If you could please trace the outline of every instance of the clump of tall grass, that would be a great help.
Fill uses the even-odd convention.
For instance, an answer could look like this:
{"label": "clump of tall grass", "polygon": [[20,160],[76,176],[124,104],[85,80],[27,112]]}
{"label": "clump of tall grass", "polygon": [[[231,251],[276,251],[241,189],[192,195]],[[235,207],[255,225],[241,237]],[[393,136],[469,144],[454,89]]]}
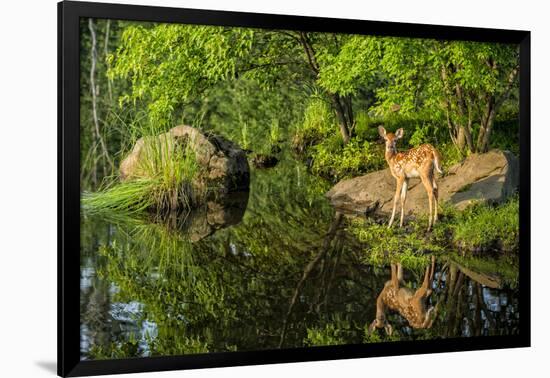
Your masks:
{"label": "clump of tall grass", "polygon": [[242,123],[241,132],[241,145],[244,150],[245,150],[249,149],[250,145],[250,140],[247,123],[245,122]]}
{"label": "clump of tall grass", "polygon": [[324,99],[316,96],[313,96],[308,102],[304,115],[303,122],[295,124],[295,133],[292,142],[293,150],[304,152],[307,147],[317,144],[334,132],[334,128],[336,124],[333,111],[332,110],[329,103]]}
{"label": "clump of tall grass", "polygon": [[377,266],[385,266],[391,262],[399,261],[405,268],[417,271],[422,271],[429,262],[429,258],[430,254],[444,252],[446,249],[445,242],[437,233],[429,234],[425,234],[425,219],[420,219],[408,222],[408,229],[396,228],[388,229],[386,224],[379,224],[370,219],[355,218],[347,228],[359,241],[365,245],[365,253],[362,259],[366,264]]}
{"label": "clump of tall grass", "polygon": [[91,212],[109,210],[120,212],[134,213],[143,211],[154,206],[154,197],[152,194],[158,184],[152,179],[143,178],[120,183],[105,188],[97,192],[84,192],[82,195],[82,203],[85,209]]}
{"label": "clump of tall grass", "polygon": [[514,196],[502,205],[496,207],[489,205],[480,205],[464,211],[456,222],[452,225],[454,242],[460,247],[468,250],[481,251],[495,249],[495,250],[514,251],[518,249],[519,243],[519,201],[518,196]]}
{"label": "clump of tall grass", "polygon": [[279,123],[278,119],[273,118],[270,127],[270,131],[269,135],[270,141],[271,146],[274,146],[278,144],[280,140],[280,130]]}
{"label": "clump of tall grass", "polygon": [[195,153],[192,147],[193,142],[187,138],[174,139],[167,136],[147,136],[143,138],[143,146],[140,156],[139,164],[134,171],[132,178],[119,182],[113,179],[107,180],[103,188],[94,193],[84,193],[82,199],[83,206],[89,210],[94,211],[111,210],[132,213],[141,212],[145,210],[169,211],[192,207],[207,190],[196,183],[200,168]]}
{"label": "clump of tall grass", "polygon": [[447,254],[451,252],[459,252],[463,255],[484,252],[499,252],[503,256],[515,256],[519,250],[519,202],[517,194],[500,205],[484,204],[479,204],[460,211],[447,204],[443,204],[441,219],[435,226],[432,232],[427,233],[425,227],[427,221],[424,215],[409,220],[404,228],[387,228],[386,224],[378,224],[375,220],[358,218],[351,221],[347,230],[356,237],[358,241],[365,245],[365,254],[362,261],[370,265],[381,266],[395,260],[399,261],[406,267],[413,270],[421,270],[426,266],[429,254]]}

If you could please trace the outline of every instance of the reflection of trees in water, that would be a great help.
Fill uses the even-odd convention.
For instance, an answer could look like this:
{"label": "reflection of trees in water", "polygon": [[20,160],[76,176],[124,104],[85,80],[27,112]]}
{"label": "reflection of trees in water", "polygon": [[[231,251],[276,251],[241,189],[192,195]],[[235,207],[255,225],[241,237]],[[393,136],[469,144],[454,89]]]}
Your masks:
{"label": "reflection of trees in water", "polygon": [[83,228],[82,239],[82,261],[80,284],[81,338],[81,351],[99,345],[103,346],[107,345],[120,333],[120,329],[110,316],[111,304],[111,298],[109,294],[109,282],[104,280],[98,279],[95,268],[104,264],[103,259],[93,252],[101,245],[110,243],[109,225],[101,225],[92,236],[90,228]]}
{"label": "reflection of trees in water", "polygon": [[[346,221],[332,211],[320,194],[326,189],[294,166],[288,171],[283,161],[268,174],[255,171],[244,217],[241,222],[225,228],[219,224],[211,230],[208,216],[191,215],[186,223],[173,218],[171,223],[149,223],[133,219],[113,219],[112,235],[107,238],[102,233],[99,242],[104,248],[92,248],[91,255],[99,255],[103,262],[95,265],[104,282],[114,282],[120,291],[108,296],[108,285],[96,287],[106,298],[100,307],[85,293],[83,300],[89,307],[82,321],[88,325],[97,323],[97,336],[92,343],[104,343],[99,334],[112,334],[113,330],[100,327],[113,303],[143,303],[142,317],[158,325],[158,334],[146,340],[148,351],[154,355],[166,355],[221,351],[266,349],[332,343],[360,343],[365,341],[365,330],[376,311],[376,297],[389,277],[387,267],[380,268],[362,264],[364,249],[345,229]],[[441,302],[437,320],[430,330],[412,330],[401,316],[395,313],[388,315],[401,339],[443,337],[492,332],[484,331],[500,326],[493,312],[483,310],[484,301],[476,297],[477,290],[468,277],[450,263],[446,265],[437,264],[433,301]],[[82,226],[88,238],[97,238],[97,226],[105,223],[91,219]],[[322,333],[332,329],[337,336],[312,338],[312,332]],[[115,356],[141,354],[143,349],[120,351]],[[195,234],[201,237],[191,238],[194,224],[200,226]],[[120,344],[125,340],[123,336],[109,339]],[[466,321],[471,331],[463,331]],[[86,245],[92,245],[91,240],[85,240]],[[505,327],[505,333],[514,331]]]}
{"label": "reflection of trees in water", "polygon": [[85,325],[81,339],[82,349],[86,349],[94,345],[107,345],[111,340],[111,329],[109,312],[111,304],[108,289],[108,282],[104,281],[96,282],[86,290],[81,290],[81,324]]}
{"label": "reflection of trees in water", "polygon": [[[187,353],[189,345],[198,340],[209,351],[271,348],[279,346],[284,320],[289,318],[291,326],[284,345],[293,346],[302,345],[308,325],[315,323],[319,317],[350,306],[352,295],[359,299],[364,293],[364,288],[356,283],[372,280],[358,260],[345,256],[352,247],[344,231],[330,226],[330,209],[315,201],[304,207],[296,203],[309,203],[305,197],[297,201],[281,200],[281,196],[297,196],[286,186],[277,192],[280,183],[260,183],[278,196],[252,196],[244,222],[229,229],[220,229],[214,234],[193,244],[180,233],[160,225],[118,225],[114,244],[104,250],[108,263],[102,273],[121,288],[115,299],[125,302],[134,300],[144,303],[147,317],[159,325],[159,335],[152,344],[153,351],[162,354]],[[316,262],[298,290],[296,310],[290,313],[289,304],[304,269],[313,258]],[[353,315],[359,320],[365,309],[354,309]],[[160,279],[151,279],[151,271],[158,271]]]}
{"label": "reflection of trees in water", "polygon": [[444,315],[439,321],[440,333],[443,337],[464,336],[483,336],[505,334],[513,334],[518,332],[516,315],[518,311],[517,302],[510,290],[499,290],[499,302],[504,302],[505,306],[494,311],[488,308],[484,292],[489,293],[496,290],[486,286],[482,286],[482,282],[487,283],[482,274],[472,275],[470,270],[464,268],[457,264],[451,262],[442,268],[441,274],[446,276],[446,281],[438,296],[439,305],[444,311]]}
{"label": "reflection of trees in water", "polygon": [[[430,300],[430,304],[435,307],[435,320],[430,330],[418,330],[408,322],[402,314],[394,313],[391,316],[392,321],[398,324],[399,339],[439,338],[481,336],[513,334],[518,332],[518,303],[513,290],[504,288],[502,283],[493,275],[481,272],[476,272],[449,260],[445,263],[440,263],[437,269],[436,278],[433,284],[433,294]],[[492,302],[492,309],[486,304]]]}

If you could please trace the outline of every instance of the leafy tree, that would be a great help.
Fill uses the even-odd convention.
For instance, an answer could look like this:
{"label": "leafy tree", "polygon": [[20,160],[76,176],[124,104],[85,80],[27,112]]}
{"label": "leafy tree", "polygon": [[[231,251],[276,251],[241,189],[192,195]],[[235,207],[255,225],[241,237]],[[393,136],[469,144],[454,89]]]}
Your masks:
{"label": "leafy tree", "polygon": [[516,101],[518,65],[518,48],[514,45],[457,41],[444,41],[398,38],[388,38],[353,36],[347,40],[337,55],[329,58],[320,75],[320,84],[331,91],[347,95],[355,95],[365,86],[374,85],[377,101],[374,109],[378,114],[387,115],[397,111],[404,115],[422,113],[446,123],[451,140],[461,152],[485,152],[488,148],[496,114],[505,102],[510,99]]}
{"label": "leafy tree", "polygon": [[[376,122],[399,118],[405,124],[414,118],[416,126],[407,134],[420,143],[430,140],[431,135],[442,136],[457,147],[456,155],[486,151],[490,145],[496,119],[505,121],[517,116],[518,46],[497,44],[273,30],[266,30],[205,26],[112,22],[109,29],[105,21],[92,22],[96,37],[95,50],[88,20],[80,25],[83,38],[82,77],[83,153],[83,181],[91,180],[93,189],[124,154],[144,129],[152,133],[166,129],[181,121],[209,128],[241,143],[245,139],[253,150],[261,149],[274,121],[281,125],[282,135],[287,136],[290,126],[308,121],[307,106],[313,98],[322,101],[333,116],[322,118],[328,125],[321,125],[322,134],[313,129],[311,135],[324,134],[323,139],[334,136],[334,151],[323,151],[323,145],[311,151],[325,152],[340,160],[346,159],[339,149],[356,137],[358,146],[377,137],[369,131]],[[95,86],[91,84],[91,63],[95,60]],[[337,166],[350,166],[347,161],[337,161]],[[148,123],[145,127],[132,127],[139,122]],[[113,98],[123,106],[115,109]],[[310,138],[313,146],[320,138]]]}
{"label": "leafy tree", "polygon": [[383,46],[383,56],[381,65],[387,78],[387,86],[377,91],[379,102],[378,109],[387,112],[394,104],[399,104],[403,113],[422,112],[446,123],[451,140],[462,153],[487,151],[497,111],[517,88],[518,56],[517,46],[474,42],[395,39],[387,39]]}
{"label": "leafy tree", "polygon": [[[167,125],[176,110],[188,104],[218,83],[243,77],[254,80],[264,89],[280,88],[281,85],[307,87],[316,86],[323,68],[338,51],[342,41],[348,37],[329,34],[282,31],[273,31],[205,26],[159,25],[153,27],[139,26],[126,27],[118,51],[109,58],[112,65],[110,75],[112,79],[117,77],[131,80],[132,91],[121,98],[122,103],[147,99],[151,121]],[[337,116],[342,137],[345,143],[349,141],[353,125],[352,96],[344,91],[332,91],[330,86],[321,85]]]}
{"label": "leafy tree", "polygon": [[175,108],[183,105],[200,95],[217,82],[234,77],[241,61],[250,51],[254,31],[247,29],[201,26],[189,26],[162,24],[152,27],[141,25],[127,27],[124,32],[116,55],[111,55],[109,59],[113,66],[109,73],[111,78],[118,77],[130,79],[132,84],[131,92],[121,97],[121,103],[145,99],[148,104],[149,115],[153,123],[163,126],[168,125]]}

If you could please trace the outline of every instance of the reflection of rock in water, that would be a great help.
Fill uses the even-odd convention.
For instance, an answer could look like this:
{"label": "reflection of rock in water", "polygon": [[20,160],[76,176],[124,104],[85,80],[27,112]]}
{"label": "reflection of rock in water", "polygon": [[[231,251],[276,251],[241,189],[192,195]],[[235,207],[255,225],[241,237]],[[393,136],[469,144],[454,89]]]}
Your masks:
{"label": "reflection of rock in water", "polygon": [[194,209],[189,212],[173,212],[155,216],[154,222],[165,224],[169,229],[186,235],[191,242],[196,242],[212,234],[217,230],[223,228],[239,223],[242,219],[248,204],[249,192],[236,192],[228,194],[218,199],[209,201],[204,205]]}

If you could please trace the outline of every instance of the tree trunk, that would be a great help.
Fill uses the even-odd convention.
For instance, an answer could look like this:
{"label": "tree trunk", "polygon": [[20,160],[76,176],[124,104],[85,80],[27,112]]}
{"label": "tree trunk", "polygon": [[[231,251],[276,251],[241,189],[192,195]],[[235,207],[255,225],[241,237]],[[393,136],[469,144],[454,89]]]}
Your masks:
{"label": "tree trunk", "polygon": [[97,107],[98,86],[96,84],[95,78],[97,58],[97,42],[94,24],[92,19],[90,18],[88,24],[92,40],[91,53],[90,83],[92,95],[92,112],[95,134],[95,138],[99,141],[104,159],[103,164],[103,171],[104,177],[107,173],[107,169],[105,165],[105,161],[106,159],[111,169],[113,165],[113,163],[110,157],[105,143],[101,135]]}
{"label": "tree trunk", "polygon": [[484,137],[481,143],[478,147],[478,151],[483,153],[488,151],[489,149],[490,136],[491,136],[493,126],[494,122],[495,111],[493,110],[489,116]]}
{"label": "tree trunk", "polygon": [[[349,142],[351,135],[351,128],[353,124],[353,112],[352,108],[351,97],[342,97],[335,93],[329,94],[338,119],[339,128],[345,145]],[[310,67],[316,77],[318,77],[320,69],[318,64],[313,46],[306,32],[300,32],[298,39],[302,45]]]}
{"label": "tree trunk", "polygon": [[[447,69],[444,64],[441,67],[440,76],[443,84],[445,96],[444,101],[449,134],[453,143],[457,148],[461,154],[465,153],[466,145],[471,146],[472,145],[470,128],[466,129],[463,125],[465,114],[465,104],[461,87],[457,85],[452,89],[448,79]],[[469,115],[468,127],[471,127],[470,118],[470,113],[468,108],[468,117]],[[458,110],[458,117],[457,114],[457,110],[454,110],[452,104],[454,104]]]}
{"label": "tree trunk", "polygon": [[[459,134],[460,137],[458,138],[460,145],[459,147],[463,152],[466,146],[470,153],[474,151],[474,147],[471,132],[471,123],[472,125],[470,107],[464,95],[464,92],[461,86],[458,83],[455,87],[456,103],[458,111],[459,125],[460,125]],[[468,120],[466,126],[463,125],[467,116]]]}
{"label": "tree trunk", "polygon": [[[106,60],[109,54],[109,48],[110,28],[110,20],[107,20],[106,23],[105,33],[104,40],[104,59]],[[112,105],[113,102],[113,98],[111,81],[107,79],[107,81],[109,100]]]}
{"label": "tree trunk", "polygon": [[[486,100],[486,108],[482,118],[476,146],[477,152],[483,153],[488,151],[496,112],[509,96],[513,88],[517,78],[519,67],[512,68],[508,75],[507,87],[502,95],[497,99],[494,94],[487,94],[485,98]],[[489,66],[494,69],[497,67],[493,63],[489,62]]]}
{"label": "tree trunk", "polygon": [[460,152],[463,153],[466,147],[466,135],[465,128],[462,126],[457,126],[457,128],[456,145]]}
{"label": "tree trunk", "polygon": [[490,96],[487,100],[487,104],[486,109],[481,122],[480,129],[478,136],[477,145],[477,152],[483,153],[488,151],[490,138],[496,112],[495,105],[495,100],[494,96]]}
{"label": "tree trunk", "polygon": [[335,94],[331,94],[333,104],[338,120],[341,135],[343,139],[344,144],[347,144],[349,141],[351,136],[350,133],[350,128],[351,126],[347,117],[346,113],[345,105],[342,104],[340,95]]}
{"label": "tree trunk", "polygon": [[464,128],[464,132],[466,141],[466,145],[468,149],[469,152],[473,152],[475,151],[475,147],[474,147],[472,135],[471,130],[471,124],[468,124],[468,126]]}

